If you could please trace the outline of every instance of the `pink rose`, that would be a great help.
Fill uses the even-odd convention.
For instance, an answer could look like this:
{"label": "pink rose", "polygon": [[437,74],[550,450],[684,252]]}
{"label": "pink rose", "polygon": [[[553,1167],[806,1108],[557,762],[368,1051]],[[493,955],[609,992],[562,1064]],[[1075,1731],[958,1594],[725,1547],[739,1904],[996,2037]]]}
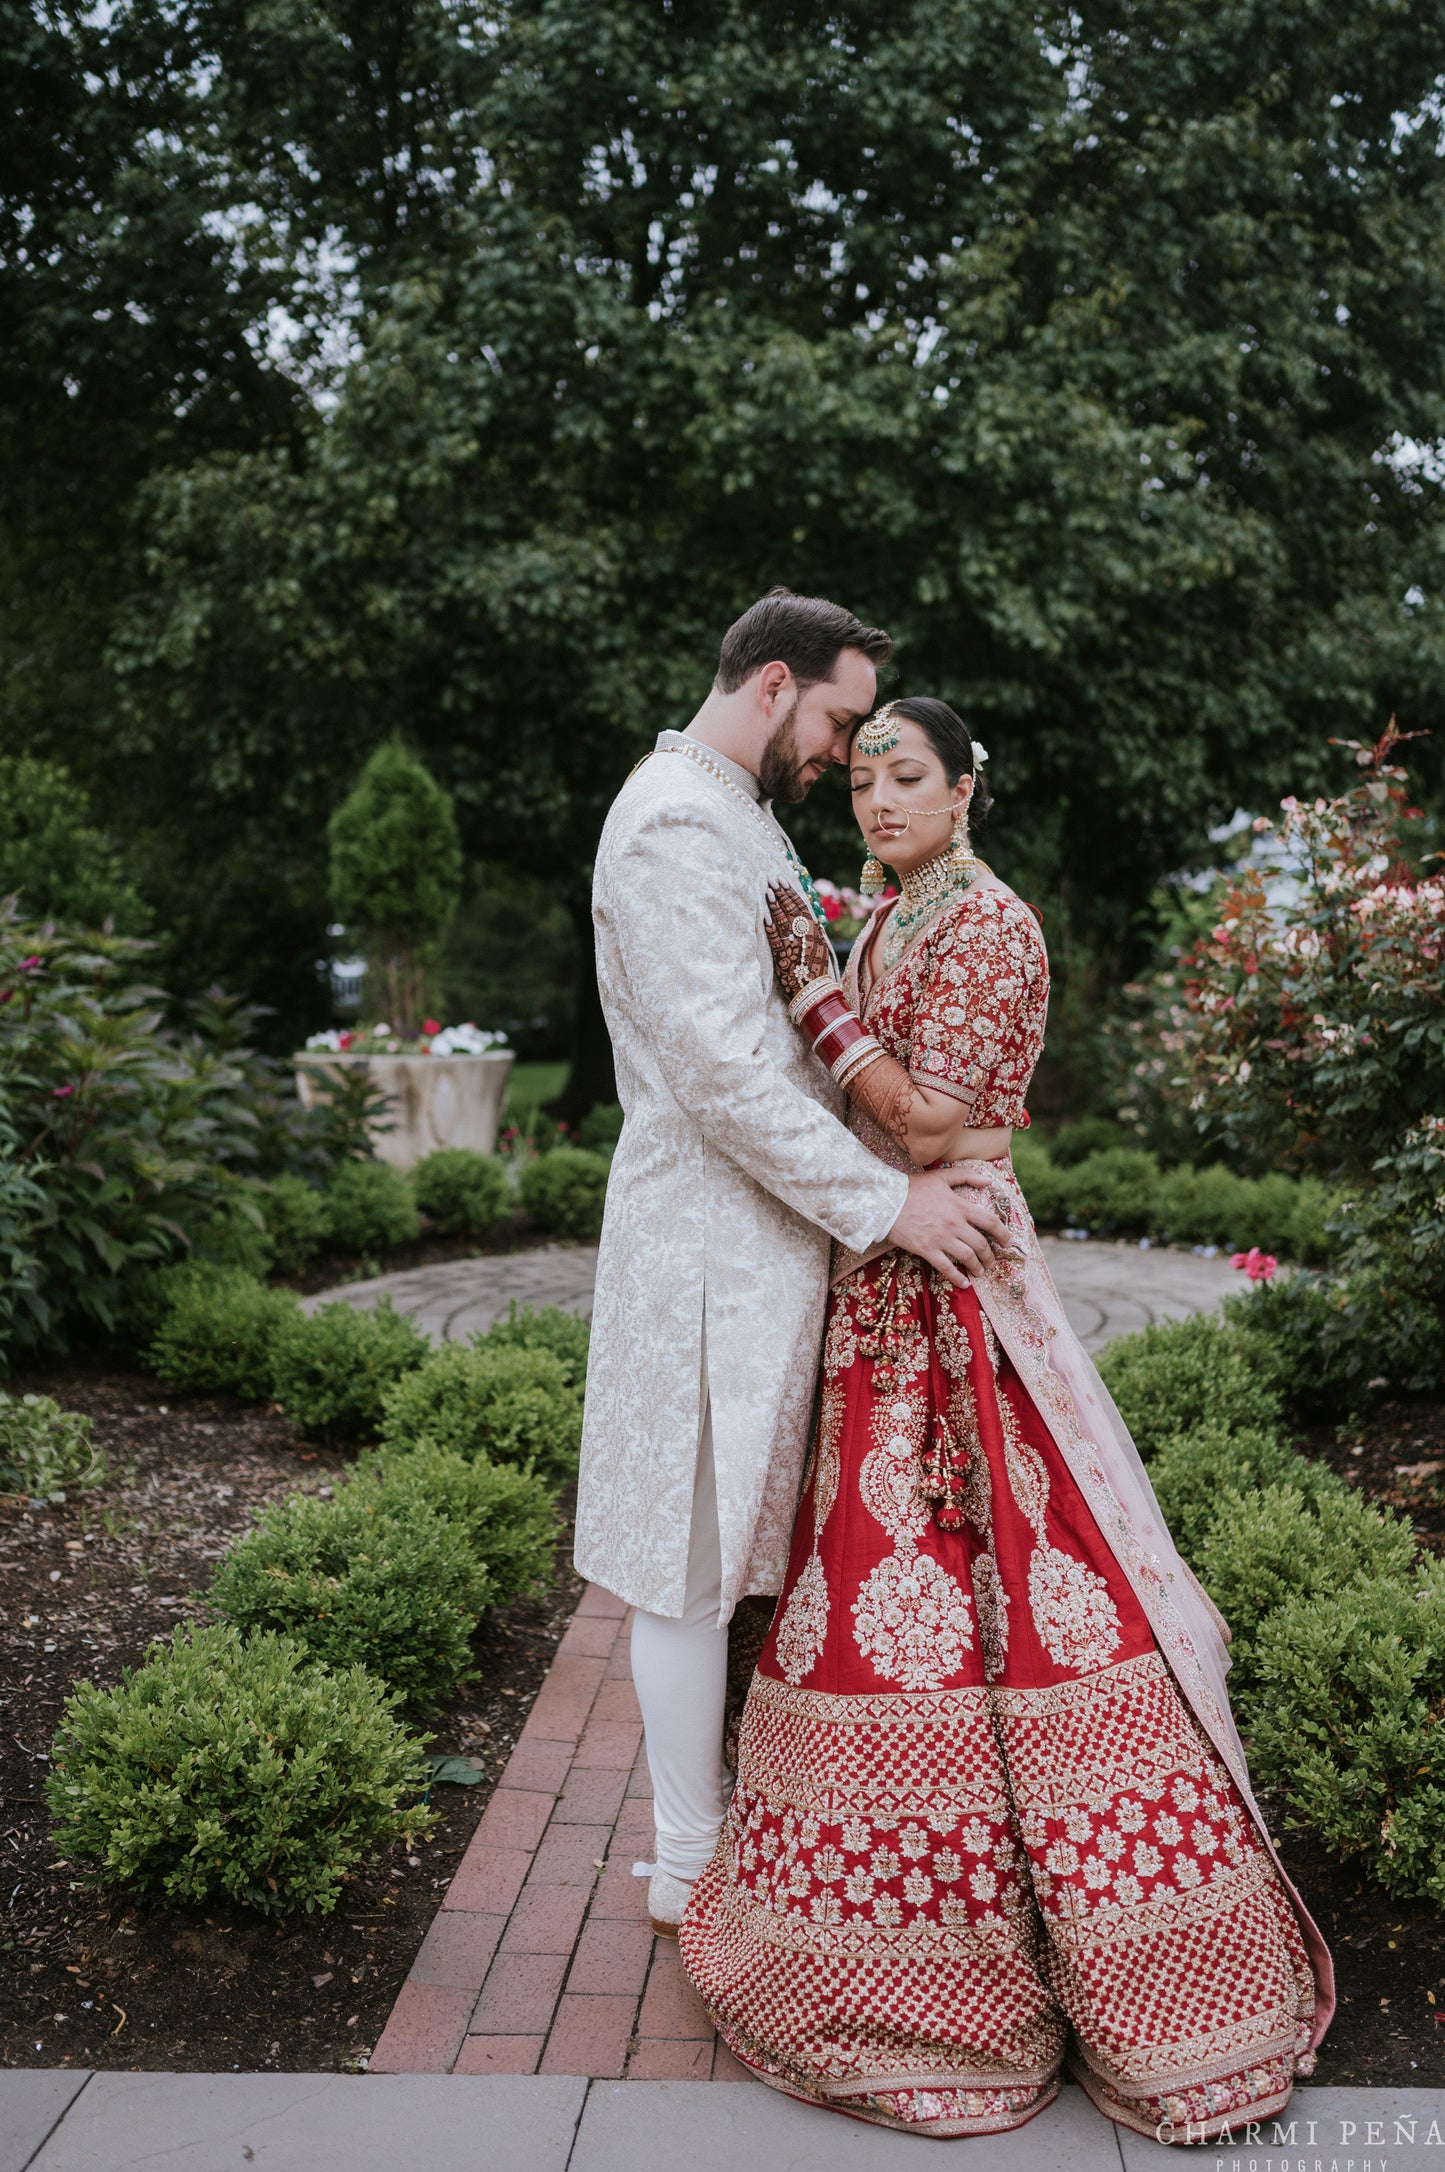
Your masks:
{"label": "pink rose", "polygon": [[1256,1246],[1246,1252],[1238,1252],[1231,1256],[1230,1264],[1234,1269],[1243,1271],[1253,1281],[1268,1281],[1273,1278],[1278,1265],[1276,1257],[1263,1252]]}
{"label": "pink rose", "polygon": [[439,1022],[431,1019],[423,1021],[422,1032],[428,1036],[434,1036],[442,1030]]}

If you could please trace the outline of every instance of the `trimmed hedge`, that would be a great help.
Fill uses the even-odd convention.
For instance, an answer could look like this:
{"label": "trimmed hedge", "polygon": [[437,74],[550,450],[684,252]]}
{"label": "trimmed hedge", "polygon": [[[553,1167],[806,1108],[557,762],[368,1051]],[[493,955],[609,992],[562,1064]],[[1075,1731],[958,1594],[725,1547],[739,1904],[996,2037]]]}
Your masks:
{"label": "trimmed hedge", "polygon": [[297,1310],[279,1327],[273,1347],[274,1393],[301,1429],[327,1439],[371,1437],[380,1429],[385,1393],[427,1359],[430,1347],[424,1335],[409,1320],[395,1314],[389,1298],[384,1297],[368,1312],[339,1301],[322,1306],[308,1317]]}
{"label": "trimmed hedge", "polygon": [[240,1269],[223,1269],[204,1274],[183,1271],[168,1285],[166,1310],[148,1353],[148,1364],[165,1384],[198,1393],[229,1392],[250,1400],[265,1400],[274,1393],[276,1340],[281,1330],[298,1312],[298,1300],[288,1291],[272,1289]]}
{"label": "trimmed hedge", "polygon": [[462,1535],[485,1570],[490,1588],[489,1605],[498,1605],[545,1587],[552,1573],[559,1526],[554,1494],[542,1480],[524,1470],[467,1458],[425,1443],[408,1451],[386,1450],[371,1471],[357,1477],[354,1487],[371,1486],[381,1508],[426,1509]]}
{"label": "trimmed hedge", "polygon": [[513,1347],[547,1352],[562,1365],[570,1386],[580,1392],[585,1385],[590,1340],[590,1323],[558,1307],[523,1308],[513,1299],[506,1319],[496,1321],[490,1329],[471,1338],[473,1348],[484,1350]]}
{"label": "trimmed hedge", "polygon": [[1416,1561],[1409,1520],[1372,1506],[1328,1468],[1290,1450],[1258,1398],[1278,1409],[1271,1350],[1259,1317],[1276,1311],[1273,1291],[1267,1299],[1233,1304],[1225,1324],[1199,1319],[1125,1338],[1106,1349],[1101,1366],[1130,1421],[1153,1452],[1150,1472],[1165,1521],[1233,1630],[1231,1689],[1238,1718],[1247,1730],[1256,1780],[1280,1791],[1283,1822],[1358,1863],[1390,1892],[1445,1901],[1445,1800],[1445,1564]]}
{"label": "trimmed hedge", "polygon": [[255,1529],[232,1549],[217,1571],[208,1598],[213,1611],[245,1633],[268,1629],[290,1635],[333,1669],[361,1665],[415,1706],[440,1702],[470,1673],[470,1639],[481,1612],[495,1594],[492,1582],[463,1530],[436,1512],[420,1493],[373,1483],[348,1483],[332,1501],[299,1494],[266,1509]]}
{"label": "trimmed hedge", "polygon": [[1302,1264],[1324,1260],[1329,1250],[1327,1223],[1339,1207],[1339,1195],[1314,1177],[1294,1178],[1278,1173],[1254,1180],[1222,1166],[1161,1168],[1155,1156],[1134,1147],[1108,1142],[1111,1127],[1100,1122],[1075,1126],[1059,1134],[1051,1150],[1028,1132],[1014,1136],[1012,1161],[1035,1223],[1043,1229],[1066,1225],[1117,1235],[1149,1235],[1161,1241],[1243,1250],[1253,1245]]}
{"label": "trimmed hedge", "polygon": [[59,1850],[128,1898],[201,1906],[239,1904],[273,1916],[300,1909],[330,1913],[347,1879],[379,1843],[426,1833],[431,1822],[420,1806],[405,1803],[425,1786],[428,1768],[420,1743],[402,1728],[384,1686],[359,1666],[337,1674],[313,1664],[303,1644],[269,1634],[243,1639],[233,1626],[181,1630],[109,1691],[83,1682],[68,1699],[54,1746],[55,1766],[46,1787]]}
{"label": "trimmed hedge", "polygon": [[596,1237],[600,1232],[610,1164],[602,1155],[568,1147],[560,1147],[524,1165],[520,1178],[520,1194],[525,1211],[540,1228],[557,1236],[579,1240]]}
{"label": "trimmed hedge", "polygon": [[470,1458],[534,1467],[544,1477],[560,1482],[576,1473],[581,1434],[582,1403],[561,1362],[544,1350],[479,1346],[443,1345],[386,1394],[381,1436],[391,1448],[404,1452],[424,1443]]}
{"label": "trimmed hedge", "polygon": [[510,1216],[512,1201],[505,1169],[498,1159],[462,1147],[435,1151],[419,1162],[412,1179],[416,1204],[442,1234],[483,1236],[501,1225]]}
{"label": "trimmed hedge", "polygon": [[1410,1576],[1355,1581],[1324,1604],[1305,1594],[1290,1596],[1261,1627],[1253,1658],[1259,1685],[1251,1740],[1256,1776],[1282,1793],[1285,1824],[1364,1866],[1386,1890],[1404,1897],[1424,1897],[1445,1908],[1445,1751],[1445,1564],[1429,1559]]}
{"label": "trimmed hedge", "polygon": [[1276,1431],[1282,1414],[1282,1398],[1267,1359],[1251,1337],[1214,1318],[1200,1314],[1184,1320],[1157,1325],[1109,1344],[1100,1355],[1099,1369],[1143,1457],[1148,1461],[1165,1439],[1190,1430],[1204,1413],[1231,1432],[1253,1427]]}
{"label": "trimmed hedge", "polygon": [[329,1242],[338,1249],[371,1255],[416,1238],[421,1227],[411,1185],[401,1171],[382,1161],[343,1162],[329,1178],[323,1195]]}
{"label": "trimmed hedge", "polygon": [[320,1190],[295,1175],[279,1175],[267,1185],[260,1205],[273,1252],[275,1272],[284,1275],[300,1272],[324,1246],[331,1231],[327,1203]]}

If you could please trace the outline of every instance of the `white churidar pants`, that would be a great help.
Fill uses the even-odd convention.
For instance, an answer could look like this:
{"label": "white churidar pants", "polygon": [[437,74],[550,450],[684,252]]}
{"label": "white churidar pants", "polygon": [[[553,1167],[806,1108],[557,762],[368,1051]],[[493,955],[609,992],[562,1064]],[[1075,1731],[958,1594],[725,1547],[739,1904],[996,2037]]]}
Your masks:
{"label": "white churidar pants", "polygon": [[723,1730],[729,1632],[718,1624],[721,1601],[721,1555],[716,1500],[711,1418],[704,1359],[704,1401],[693,1499],[685,1604],[680,1618],[636,1611],[631,1638],[631,1667],[642,1714],[653,1791],[657,1868],[683,1880],[696,1881],[711,1858],[725,1812],[729,1778],[723,1765]]}

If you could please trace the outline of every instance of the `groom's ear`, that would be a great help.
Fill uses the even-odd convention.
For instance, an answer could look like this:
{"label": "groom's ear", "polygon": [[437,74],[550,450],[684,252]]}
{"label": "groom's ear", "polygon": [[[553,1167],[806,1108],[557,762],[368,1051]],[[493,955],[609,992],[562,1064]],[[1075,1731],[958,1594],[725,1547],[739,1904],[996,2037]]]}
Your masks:
{"label": "groom's ear", "polygon": [[777,702],[793,685],[793,674],[789,666],[782,662],[775,660],[762,667],[757,679],[758,699],[765,712],[769,714]]}

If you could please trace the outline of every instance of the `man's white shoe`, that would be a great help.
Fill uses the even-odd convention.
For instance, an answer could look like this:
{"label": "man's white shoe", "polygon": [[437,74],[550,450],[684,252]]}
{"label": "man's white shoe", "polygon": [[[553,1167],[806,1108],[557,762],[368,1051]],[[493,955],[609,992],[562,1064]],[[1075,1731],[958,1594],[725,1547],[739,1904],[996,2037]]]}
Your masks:
{"label": "man's white shoe", "polygon": [[648,1905],[651,1927],[656,1935],[677,1938],[680,1923],[694,1889],[694,1881],[687,1881],[661,1870],[654,1870],[648,1885]]}

